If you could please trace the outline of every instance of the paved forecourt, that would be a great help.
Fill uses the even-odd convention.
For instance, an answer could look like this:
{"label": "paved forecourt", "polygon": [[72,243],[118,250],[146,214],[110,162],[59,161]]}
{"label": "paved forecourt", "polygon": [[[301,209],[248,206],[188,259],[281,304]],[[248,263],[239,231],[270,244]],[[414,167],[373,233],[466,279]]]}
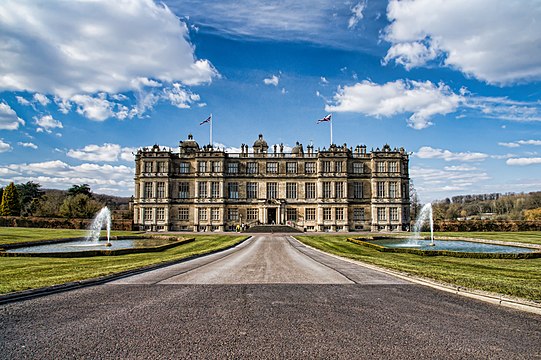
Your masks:
{"label": "paved forecourt", "polygon": [[287,236],[274,234],[256,236],[232,249],[183,263],[125,278],[106,284],[0,306],[0,353],[5,358],[165,358],[409,358],[413,359],[456,358],[492,358],[527,359],[540,357],[541,331],[541,316],[499,307],[428,288],[315,251]]}

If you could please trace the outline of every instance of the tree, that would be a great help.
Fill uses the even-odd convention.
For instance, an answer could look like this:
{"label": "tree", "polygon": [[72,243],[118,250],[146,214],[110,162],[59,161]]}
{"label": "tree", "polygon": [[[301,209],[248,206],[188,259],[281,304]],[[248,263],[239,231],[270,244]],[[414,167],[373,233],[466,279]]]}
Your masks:
{"label": "tree", "polygon": [[529,221],[537,220],[541,220],[541,207],[539,207],[539,208],[527,210],[524,211],[524,216],[525,220],[531,220]]}
{"label": "tree", "polygon": [[79,194],[83,194],[89,196],[87,197],[91,197],[93,196],[89,185],[87,184],[84,184],[80,185],[74,185],[70,188],[68,190],[68,196],[74,196]]}
{"label": "tree", "polygon": [[85,194],[81,193],[76,195],[67,197],[62,204],[60,208],[60,214],[65,217],[70,218],[92,218],[97,211],[102,207],[102,204]]}
{"label": "tree", "polygon": [[2,196],[2,201],[0,205],[0,215],[7,216],[20,216],[20,205],[18,193],[17,189],[12,181],[4,190]]}
{"label": "tree", "polygon": [[409,186],[410,204],[410,213],[411,219],[415,221],[418,215],[421,208],[421,204],[416,190],[414,186],[413,181],[410,180]]}
{"label": "tree", "polygon": [[24,184],[20,184],[16,185],[19,196],[21,215],[25,216],[32,215],[36,210],[38,206],[39,201],[43,198],[44,192],[41,188],[41,184],[30,181]]}

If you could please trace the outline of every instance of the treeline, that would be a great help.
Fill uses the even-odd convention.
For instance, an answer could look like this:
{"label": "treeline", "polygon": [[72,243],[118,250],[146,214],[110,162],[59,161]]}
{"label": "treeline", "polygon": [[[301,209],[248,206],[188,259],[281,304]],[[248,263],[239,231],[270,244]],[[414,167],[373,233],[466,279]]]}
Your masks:
{"label": "treeline", "polygon": [[88,184],[74,185],[67,190],[42,189],[41,184],[30,181],[26,183],[18,184],[11,183],[4,188],[0,188],[0,216],[40,217],[48,218],[87,219],[92,218],[103,206],[108,206],[110,210],[114,212],[118,218],[122,218],[131,219],[131,214],[129,208],[129,198],[104,195],[98,194],[94,194]]}
{"label": "treeline", "polygon": [[510,193],[502,194],[498,193],[488,194],[456,196],[432,203],[434,220],[531,220],[541,220],[541,192],[532,192],[530,193]]}

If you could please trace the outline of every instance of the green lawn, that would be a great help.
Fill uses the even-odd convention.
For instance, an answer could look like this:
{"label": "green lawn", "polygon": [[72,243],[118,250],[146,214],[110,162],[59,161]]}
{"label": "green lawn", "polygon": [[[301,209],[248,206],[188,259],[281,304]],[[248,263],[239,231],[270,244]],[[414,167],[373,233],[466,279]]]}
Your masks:
{"label": "green lawn", "polygon": [[[301,242],[326,252],[372,264],[449,284],[523,298],[541,302],[541,259],[516,260],[498,259],[478,259],[458,258],[441,256],[427,257],[410,254],[380,252],[374,249],[347,242],[348,236],[316,235],[312,236],[296,236]],[[491,239],[508,241],[533,242],[539,237],[539,233],[500,233],[500,238],[493,233]],[[440,233],[439,235],[451,236],[478,237],[479,233],[465,233],[460,235],[448,233]],[[491,236],[491,232],[485,235]],[[538,239],[536,243],[541,243]]]}
{"label": "green lawn", "polygon": [[[27,289],[45,287],[75,281],[98,277],[154,264],[182,259],[194,255],[202,254],[221,249],[241,242],[247,236],[231,235],[187,235],[187,237],[195,237],[196,241],[157,253],[146,253],[115,256],[102,256],[83,258],[51,258],[29,257],[0,257],[0,294]],[[2,228],[2,239],[8,238],[10,242],[17,242],[41,239],[43,237],[36,235],[42,232],[50,239],[74,236],[80,236],[81,232],[70,230],[62,231],[56,229],[56,236],[47,229],[25,229],[33,234],[30,235],[24,231],[17,235],[20,229],[14,228]]]}
{"label": "green lawn", "polygon": [[[87,235],[88,231],[86,230],[62,229],[29,228],[0,227],[0,244],[11,244],[24,242],[35,241],[58,239],[64,238],[83,237]],[[111,235],[125,235],[136,234],[135,232],[121,231],[113,231]],[[102,237],[107,233],[102,230]]]}

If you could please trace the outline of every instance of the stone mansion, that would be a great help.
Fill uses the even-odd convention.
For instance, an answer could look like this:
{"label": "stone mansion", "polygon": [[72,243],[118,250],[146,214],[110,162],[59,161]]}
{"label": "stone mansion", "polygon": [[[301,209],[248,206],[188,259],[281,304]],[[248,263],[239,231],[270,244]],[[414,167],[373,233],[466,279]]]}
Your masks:
{"label": "stone mansion", "polygon": [[208,146],[201,147],[190,134],[187,140],[181,141],[178,153],[155,145],[151,148],[138,149],[135,160],[134,226],[141,230],[164,231],[232,231],[240,224],[251,226],[258,224],[286,224],[297,228],[302,231],[398,231],[409,230],[410,214],[408,155],[403,148],[393,150],[389,145],[367,152],[366,146],[360,144],[354,148],[334,145],[316,150],[310,145],[305,148],[299,142],[290,152],[284,152],[283,145],[275,145],[270,148],[262,135],[254,142],[251,152],[248,145],[242,144],[240,153],[231,153]]}

